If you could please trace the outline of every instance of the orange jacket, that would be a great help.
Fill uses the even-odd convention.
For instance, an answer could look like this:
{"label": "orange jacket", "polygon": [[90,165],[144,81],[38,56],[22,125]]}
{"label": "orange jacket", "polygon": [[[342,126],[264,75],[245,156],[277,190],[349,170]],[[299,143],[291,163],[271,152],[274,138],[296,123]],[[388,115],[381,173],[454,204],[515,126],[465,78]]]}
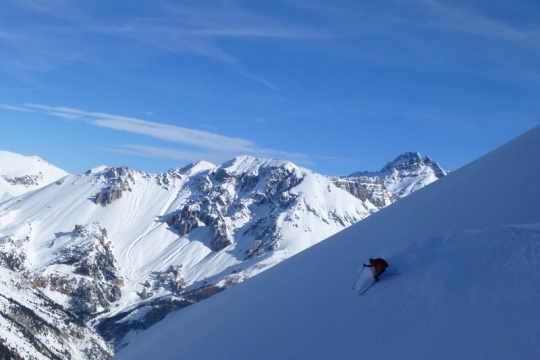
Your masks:
{"label": "orange jacket", "polygon": [[364,265],[367,267],[374,268],[374,270],[376,274],[380,274],[384,272],[386,268],[386,265],[381,261],[377,259],[376,259],[370,264],[368,265]]}

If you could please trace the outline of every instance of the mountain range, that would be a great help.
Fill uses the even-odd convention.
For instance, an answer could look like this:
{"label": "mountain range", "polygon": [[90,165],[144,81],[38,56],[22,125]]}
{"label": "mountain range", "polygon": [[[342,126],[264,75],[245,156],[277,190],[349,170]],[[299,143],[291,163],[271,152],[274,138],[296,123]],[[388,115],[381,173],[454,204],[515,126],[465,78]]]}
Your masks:
{"label": "mountain range", "polygon": [[[37,293],[63,309],[88,331],[94,328],[107,343],[95,341],[91,352],[88,345],[65,345],[73,358],[106,358],[114,345],[118,351],[136,334],[162,319],[169,312],[192,304],[252,277],[371,215],[447,174],[436,162],[417,153],[405,153],[376,173],[361,172],[341,177],[324,176],[285,161],[240,156],[219,166],[202,161],[160,174],[150,174],[127,167],[96,167],[82,174],[70,175],[38,158],[0,152],[0,173],[2,196],[0,207],[0,264],[6,268],[1,279],[14,278]],[[23,354],[44,354],[37,342],[28,340],[24,346],[12,341],[11,337],[0,335],[6,342],[6,350]],[[44,308],[31,307],[31,301],[23,307],[29,313],[38,314]],[[3,316],[13,318],[10,311],[4,311]]]}
{"label": "mountain range", "polygon": [[[288,259],[267,271],[195,305],[170,314],[163,320],[138,335],[116,355],[115,359],[248,359],[352,359],[373,358],[396,359],[539,359],[540,351],[540,162],[540,127],[536,127],[518,138],[431,184]],[[389,262],[389,267],[376,284],[364,264],[378,256]]]}

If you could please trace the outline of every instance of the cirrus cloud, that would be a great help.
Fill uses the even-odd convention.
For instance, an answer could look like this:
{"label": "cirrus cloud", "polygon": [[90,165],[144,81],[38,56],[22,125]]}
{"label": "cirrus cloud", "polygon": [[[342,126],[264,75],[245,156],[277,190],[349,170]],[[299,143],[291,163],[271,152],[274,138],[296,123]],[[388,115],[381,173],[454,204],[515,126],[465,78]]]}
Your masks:
{"label": "cirrus cloud", "polygon": [[103,150],[156,158],[168,158],[192,161],[204,159],[218,163],[240,155],[248,155],[259,157],[287,159],[303,165],[312,164],[310,156],[278,150],[259,147],[252,141],[236,137],[230,137],[207,131],[149,121],[137,118],[99,112],[86,111],[75,108],[28,103],[24,107],[0,104],[0,108],[8,110],[41,113],[66,120],[84,122],[88,124],[112,130],[138,134],[181,145],[184,149],[151,146],[143,144],[117,144],[117,148],[100,148]]}

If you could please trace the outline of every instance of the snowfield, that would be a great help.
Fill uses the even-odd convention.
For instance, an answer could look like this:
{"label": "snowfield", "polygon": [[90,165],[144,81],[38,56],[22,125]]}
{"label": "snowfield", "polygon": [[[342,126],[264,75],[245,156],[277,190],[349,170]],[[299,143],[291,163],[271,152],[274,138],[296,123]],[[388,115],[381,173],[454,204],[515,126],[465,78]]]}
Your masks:
{"label": "snowfield", "polygon": [[[269,270],[207,300],[168,315],[164,320],[138,335],[116,355],[116,359],[295,359],[348,359],[371,358],[404,359],[540,359],[540,160],[540,126],[500,148],[356,224],[278,264]],[[361,297],[356,293],[372,281],[368,270],[361,267],[371,257],[384,257],[390,264],[389,272],[403,275],[385,275]],[[355,289],[350,288],[360,273]]]}
{"label": "snowfield", "polygon": [[43,187],[68,175],[66,172],[50,164],[37,156],[24,156],[6,151],[0,151],[0,202]]}

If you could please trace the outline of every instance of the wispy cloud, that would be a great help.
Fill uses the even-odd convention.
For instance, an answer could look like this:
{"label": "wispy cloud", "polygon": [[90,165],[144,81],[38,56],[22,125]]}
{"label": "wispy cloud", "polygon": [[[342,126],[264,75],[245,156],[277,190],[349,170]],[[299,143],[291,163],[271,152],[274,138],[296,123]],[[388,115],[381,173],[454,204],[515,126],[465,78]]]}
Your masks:
{"label": "wispy cloud", "polygon": [[176,2],[168,2],[160,1],[156,6],[161,8],[170,20],[169,25],[185,34],[208,37],[232,37],[306,39],[323,38],[332,37],[329,32],[318,27],[304,24],[297,18],[292,21],[285,21],[282,17],[268,15],[261,11],[255,11],[253,7],[230,2],[220,4],[216,3],[211,7],[189,6]]}
{"label": "wispy cloud", "polygon": [[[242,63],[243,58],[229,40],[249,42],[269,40],[293,41],[301,45],[303,40],[334,39],[317,48],[340,55],[374,56],[363,47],[341,40],[367,33],[393,33],[395,37],[408,28],[417,27],[428,31],[433,28],[514,41],[524,41],[537,47],[540,42],[540,30],[537,24],[520,27],[498,20],[470,7],[458,7],[439,0],[415,0],[411,1],[389,1],[389,6],[348,2],[331,3],[320,1],[277,1],[269,3],[268,8],[283,9],[284,13],[265,11],[246,2],[219,2],[210,7],[191,2],[155,1],[145,5],[129,4],[122,13],[111,16],[101,16],[83,2],[63,1],[48,2],[40,1],[7,1],[3,9],[6,15],[0,15],[0,44],[5,46],[0,66],[16,70],[46,71],[67,63],[82,62],[101,63],[111,67],[115,58],[133,61],[133,53],[144,54],[138,58],[149,58],[163,53],[186,54],[212,58],[233,64]],[[276,88],[274,83],[261,77],[241,74],[272,89]],[[10,15],[17,17],[35,19],[30,27],[23,22],[2,21]],[[406,27],[395,27],[397,21]]]}
{"label": "wispy cloud", "polygon": [[34,111],[28,108],[21,107],[8,105],[4,104],[0,104],[0,108],[9,110],[25,112],[32,112]]}
{"label": "wispy cloud", "polygon": [[72,62],[105,62],[110,65],[112,53],[119,54],[126,51],[130,57],[133,51],[144,52],[151,56],[161,52],[182,53],[212,58],[235,64],[238,60],[222,40],[231,39],[244,40],[265,39],[304,39],[327,38],[331,35],[320,28],[304,24],[300,25],[293,21],[286,22],[238,4],[229,3],[225,5],[216,4],[211,7],[195,5],[180,5],[174,2],[158,1],[143,6],[135,4],[128,6],[122,13],[115,16],[101,16],[83,3],[67,1],[56,2],[30,1],[8,1],[4,13],[33,19],[32,27],[22,23],[1,20],[8,15],[0,16],[0,43],[18,54],[10,59],[20,62],[3,60],[4,66],[18,67],[18,71],[26,69],[37,71],[51,69],[59,65]]}
{"label": "wispy cloud", "polygon": [[537,26],[517,27],[510,24],[487,16],[470,8],[462,7],[455,7],[436,0],[422,0],[420,1],[430,9],[434,18],[429,24],[431,27],[451,30],[473,35],[477,35],[514,41],[523,41],[537,43],[540,39],[540,28]]}
{"label": "wispy cloud", "polygon": [[192,147],[196,150],[183,150],[142,145],[122,145],[113,151],[120,152],[127,152],[143,156],[192,160],[198,160],[203,158],[209,161],[217,159],[225,160],[240,155],[250,155],[258,157],[265,157],[287,159],[302,164],[312,164],[307,155],[259,147],[254,143],[246,139],[225,136],[206,131],[148,121],[136,118],[98,112],[91,112],[73,108],[28,103],[23,107],[0,104],[0,108],[16,111],[35,112],[41,112],[56,117],[73,121],[81,121],[96,126],[113,130],[143,135],[165,141],[177,143],[183,146]]}
{"label": "wispy cloud", "polygon": [[112,152],[128,154],[152,158],[158,158],[179,160],[191,163],[200,160],[204,160],[215,164],[219,164],[234,157],[224,153],[216,152],[192,151],[141,145],[123,145],[116,148],[104,148],[101,150]]}
{"label": "wispy cloud", "polygon": [[152,122],[135,118],[97,112],[90,112],[72,108],[62,107],[53,107],[45,105],[35,104],[26,104],[26,107],[31,109],[42,110],[51,115],[68,119],[77,120],[82,120],[93,125],[115,130],[140,134],[164,140],[202,148],[222,151],[242,153],[257,151],[256,146],[250,141],[243,139],[223,136],[210,132],[183,127]]}
{"label": "wispy cloud", "polygon": [[[200,160],[204,160],[216,164],[220,164],[233,158],[240,154],[232,152],[198,151],[182,150],[165,147],[160,147],[141,145],[122,145],[117,148],[103,148],[102,150],[113,152],[153,158],[162,158],[178,160],[188,162],[194,162]],[[289,160],[294,162],[299,165],[308,166],[313,165],[313,161],[309,160],[307,156],[296,154],[292,154],[268,149],[264,150],[261,149],[253,153],[248,153],[248,155],[265,158],[275,158]],[[283,156],[274,156],[278,154]]]}
{"label": "wispy cloud", "polygon": [[267,80],[263,78],[250,75],[243,73],[243,74],[246,78],[250,79],[267,87],[270,89],[277,91],[278,90],[276,86],[274,84]]}

